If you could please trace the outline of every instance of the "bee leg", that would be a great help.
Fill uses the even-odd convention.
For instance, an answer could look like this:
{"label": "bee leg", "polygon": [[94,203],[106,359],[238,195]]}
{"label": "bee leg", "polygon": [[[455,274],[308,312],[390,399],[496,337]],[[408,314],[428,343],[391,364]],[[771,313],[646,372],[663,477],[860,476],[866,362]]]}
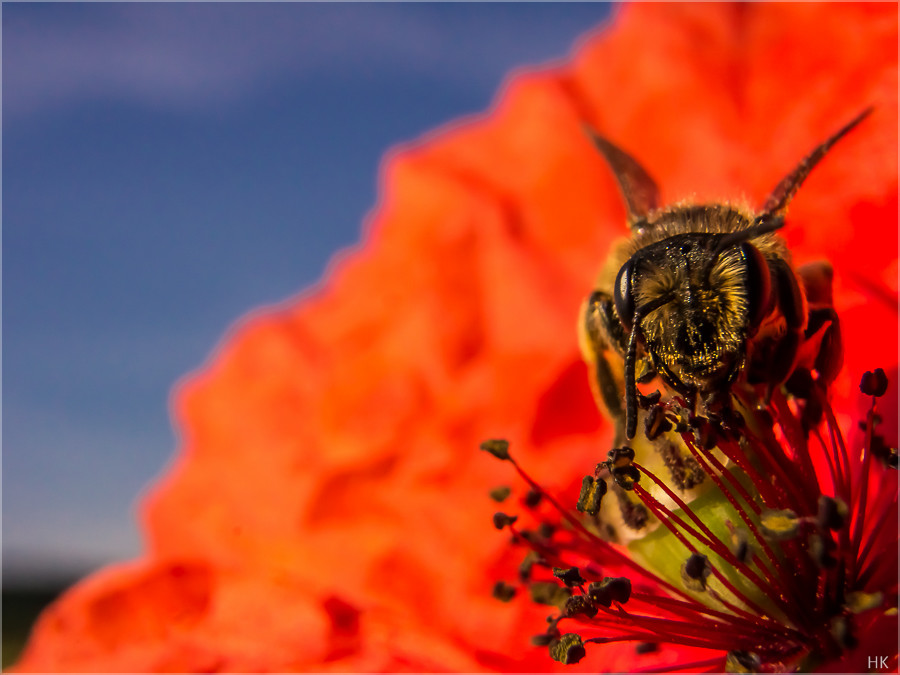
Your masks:
{"label": "bee leg", "polygon": [[603,354],[599,352],[594,363],[595,393],[595,399],[598,394],[610,416],[614,421],[616,430],[614,440],[616,446],[622,445],[625,440],[624,434],[625,426],[625,413],[622,406],[622,394],[614,375],[610,363]]}
{"label": "bee leg", "polygon": [[729,390],[714,390],[707,393],[702,397],[703,405],[708,416],[715,416],[731,408],[731,398]]}
{"label": "bee leg", "polygon": [[835,380],[843,364],[843,347],[839,319],[835,310],[831,307],[810,308],[809,317],[809,326],[807,330],[807,338],[811,338],[818,330],[824,330],[814,362],[814,366],[823,382],[827,385]]}
{"label": "bee leg", "polygon": [[625,413],[623,407],[623,398],[624,384],[620,375],[615,373],[607,355],[611,350],[621,356],[624,350],[622,344],[624,331],[615,313],[613,301],[609,295],[601,291],[595,291],[589,299],[583,312],[582,351],[585,359],[592,368],[591,379],[592,388],[596,401],[604,407],[616,424],[616,445],[621,444],[624,439]]}
{"label": "bee leg", "polygon": [[614,348],[622,357],[625,353],[628,337],[615,311],[613,298],[607,293],[599,290],[593,292],[588,301],[584,319],[588,337],[594,342],[601,343],[605,346]]}
{"label": "bee leg", "polygon": [[[592,388],[595,397],[617,424],[616,444],[623,444],[625,437],[632,438],[636,429],[638,392],[635,383],[645,383],[656,377],[657,373],[648,354],[637,354],[637,346],[631,333],[626,333],[616,313],[613,298],[603,291],[595,291],[588,300],[583,312],[582,351],[585,359],[592,368]],[[624,361],[624,372],[615,369],[607,356],[613,354]]]}
{"label": "bee leg", "polygon": [[843,361],[843,349],[839,319],[833,307],[833,295],[832,291],[833,269],[828,262],[817,262],[801,266],[797,271],[804,288],[809,307],[807,328],[804,336],[805,340],[811,340],[819,331],[823,331],[813,365],[826,385],[836,378]]}
{"label": "bee leg", "polygon": [[795,273],[785,261],[780,259],[768,262],[773,278],[778,307],[786,323],[786,331],[772,350],[767,370],[767,387],[765,399],[768,402],[775,387],[779,385],[787,379],[794,367],[799,349],[803,340],[806,327],[807,311],[806,302]]}
{"label": "bee leg", "polygon": [[627,439],[631,439],[635,437],[637,426],[637,387],[635,374],[637,346],[637,339],[640,322],[640,317],[636,312],[634,322],[627,346],[625,361],[625,380],[626,428],[625,434]]}
{"label": "bee leg", "polygon": [[689,414],[689,421],[695,418],[698,414],[698,401],[699,399],[696,391],[691,391],[683,394],[683,396],[685,403],[685,408]]}

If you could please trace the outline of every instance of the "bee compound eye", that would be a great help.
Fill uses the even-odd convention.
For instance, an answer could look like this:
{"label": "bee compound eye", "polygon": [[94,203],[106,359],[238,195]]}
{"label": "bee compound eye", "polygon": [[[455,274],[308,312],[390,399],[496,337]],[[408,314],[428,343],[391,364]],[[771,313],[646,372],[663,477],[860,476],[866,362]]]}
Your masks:
{"label": "bee compound eye", "polygon": [[616,278],[614,290],[614,300],[616,311],[626,331],[631,330],[634,313],[633,279],[634,275],[634,259],[629,259],[620,270]]}
{"label": "bee compound eye", "polygon": [[771,286],[771,276],[768,264],[760,251],[749,242],[742,242],[739,247],[744,264],[745,276],[745,285],[747,293],[749,326],[758,326],[764,317],[770,304]]}

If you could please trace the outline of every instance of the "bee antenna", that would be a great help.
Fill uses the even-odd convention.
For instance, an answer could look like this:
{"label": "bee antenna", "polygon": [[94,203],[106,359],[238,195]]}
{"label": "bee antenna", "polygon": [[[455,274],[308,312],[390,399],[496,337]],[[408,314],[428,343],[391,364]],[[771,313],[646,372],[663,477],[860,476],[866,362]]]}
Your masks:
{"label": "bee antenna", "polygon": [[636,360],[637,337],[641,316],[636,311],[627,346],[624,370],[625,398],[626,412],[626,428],[625,435],[627,440],[631,440],[636,435],[637,421],[637,411]]}
{"label": "bee antenna", "polygon": [[717,244],[715,254],[717,255],[731,247],[738,244],[775,231],[781,228],[785,225],[785,218],[781,215],[773,215],[766,212],[754,219],[750,227],[734,232],[723,235]]}
{"label": "bee antenna", "polygon": [[768,215],[783,214],[794,195],[812,170],[831,148],[837,142],[871,114],[874,108],[870,106],[864,110],[838,131],[818,146],[799,163],[795,169],[780,182],[768,197],[762,208],[762,213]]}
{"label": "bee antenna", "polygon": [[646,224],[646,217],[659,206],[659,191],[655,182],[644,168],[630,155],[585,125],[585,131],[595,146],[603,156],[612,170],[618,182],[625,201],[629,226],[634,230]]}
{"label": "bee antenna", "polygon": [[636,371],[637,341],[640,330],[640,324],[643,318],[648,314],[671,300],[669,296],[662,296],[651,302],[647,303],[636,309],[632,318],[632,327],[627,345],[624,368],[626,419],[626,439],[631,440],[635,436],[637,428],[637,398]]}

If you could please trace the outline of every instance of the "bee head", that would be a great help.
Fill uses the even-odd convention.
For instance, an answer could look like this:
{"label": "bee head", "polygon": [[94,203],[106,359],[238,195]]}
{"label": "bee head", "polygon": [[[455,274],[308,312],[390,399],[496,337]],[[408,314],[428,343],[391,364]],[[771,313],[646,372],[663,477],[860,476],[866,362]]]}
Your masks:
{"label": "bee head", "polygon": [[784,225],[781,215],[761,215],[755,218],[722,203],[702,206],[677,206],[655,212],[648,226],[670,236],[640,237],[635,251],[618,270],[612,292],[614,309],[625,334],[626,434],[633,433],[636,421],[636,366],[639,351],[670,388],[687,396],[707,396],[724,390],[733,382],[746,364],[747,342],[774,306],[770,266],[759,246],[771,245],[769,235]]}
{"label": "bee head", "polygon": [[[613,171],[625,201],[628,222],[639,248],[619,269],[613,288],[614,307],[627,341],[625,351],[626,438],[634,438],[637,421],[636,359],[639,343],[667,384],[684,394],[725,393],[746,363],[746,342],[774,307],[772,284],[773,272],[767,259],[772,260],[782,278],[793,275],[787,262],[763,254],[754,242],[782,227],[789,203],[808,175],[834,144],[872,112],[869,107],[805,157],[770,193],[755,219],[725,205],[660,208],[659,188],[646,170],[627,153],[588,128],[588,134]],[[795,279],[787,288],[778,288],[778,303],[790,308],[789,320],[795,328],[805,323],[804,300],[789,296],[800,293]]]}
{"label": "bee head", "polygon": [[[742,365],[746,340],[772,308],[770,273],[766,259],[751,240],[777,228],[782,223],[778,220],[750,224],[742,231],[720,234],[708,232],[684,232],[640,248],[619,270],[613,289],[615,310],[624,330],[650,357],[656,370],[676,389],[684,393],[710,390],[723,382],[730,382]],[[673,209],[668,215],[676,219],[686,218],[685,209]],[[721,215],[721,209],[704,209],[710,217]]]}

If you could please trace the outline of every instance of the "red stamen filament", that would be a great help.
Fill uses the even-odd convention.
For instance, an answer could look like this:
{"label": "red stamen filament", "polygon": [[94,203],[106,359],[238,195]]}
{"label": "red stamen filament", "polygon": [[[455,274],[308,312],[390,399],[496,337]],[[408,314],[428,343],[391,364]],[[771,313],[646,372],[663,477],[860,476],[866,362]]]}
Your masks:
{"label": "red stamen filament", "polygon": [[[676,529],[675,524],[679,525],[693,536],[707,545],[711,547],[711,542],[706,542],[683,521],[662,505],[645,490],[636,484],[633,489],[653,513],[692,554],[699,551]],[[711,567],[712,573],[732,594],[760,616],[764,616],[766,612],[734,587],[715,567]],[[724,605],[733,613],[753,623],[757,620],[755,616],[717,596],[718,601]]]}
{"label": "red stamen filament", "polygon": [[721,656],[715,658],[699,661],[657,667],[636,669],[634,673],[657,673],[681,671],[686,672],[700,672],[699,669],[704,668],[710,668],[710,670],[705,672],[724,672],[725,658]]}
{"label": "red stamen filament", "polygon": [[859,552],[864,529],[868,491],[869,473],[872,454],[870,450],[872,444],[873,426],[876,403],[876,398],[872,397],[871,405],[866,418],[866,427],[865,444],[863,450],[863,462],[861,474],[857,482],[860,487],[851,509],[853,514],[852,531],[852,549]]}
{"label": "red stamen filament", "polygon": [[538,492],[551,503],[558,513],[568,522],[584,537],[590,542],[602,550],[604,554],[610,556],[614,562],[630,568],[646,579],[666,588],[677,595],[690,599],[690,596],[665,580],[657,576],[626,555],[620,552],[607,542],[601,539],[586,529],[580,520],[565,510],[553,496],[548,493],[525,472],[511,456],[509,460],[511,462],[519,474],[529,485],[532,489]]}
{"label": "red stamen filament", "polygon": [[[717,440],[719,454],[700,446],[690,431],[680,434],[688,451],[737,514],[759,548],[751,562],[738,556],[675,490],[641,464],[631,463],[671,500],[671,509],[636,481],[630,488],[646,509],[692,554],[698,554],[698,546],[717,556],[706,569],[727,593],[702,584],[707,594],[722,606],[717,610],[641,565],[624,550],[590,531],[582,516],[569,511],[524,472],[515,460],[509,458],[518,473],[569,525],[543,537],[524,536],[510,524],[513,535],[539,555],[538,569],[578,567],[585,581],[600,581],[605,566],[625,568],[636,575],[627,610],[617,600],[608,608],[591,595],[585,603],[566,604],[574,614],[562,613],[554,622],[576,621],[588,630],[582,642],[601,644],[643,641],[722,651],[739,649],[754,653],[768,669],[796,666],[795,658],[812,653],[829,659],[845,651],[831,631],[832,620],[845,611],[846,592],[889,588],[895,569],[883,563],[884,530],[891,530],[897,500],[895,475],[875,472],[872,467],[874,427],[876,417],[875,398],[866,418],[864,446],[859,462],[851,464],[849,452],[823,389],[814,388],[815,401],[821,405],[828,435],[820,428],[805,429],[802,415],[809,409],[776,390],[771,401],[772,420],[747,404],[748,392],[736,392],[753,420],[739,438],[725,436]],[[799,531],[771,546],[759,524],[764,508],[776,510],[791,509],[797,514]],[[849,508],[843,526],[826,524],[817,515],[825,486]],[[677,670],[723,670],[725,656],[650,668],[635,672],[665,672]],[[762,609],[751,586],[734,582],[718,568],[723,562],[769,599],[779,612]],[[741,470],[759,494],[752,495],[735,471]],[[722,455],[735,465],[726,469]],[[585,597],[584,585],[573,586]],[[591,618],[582,607],[598,612]],[[809,447],[810,432],[817,440]],[[678,405],[678,398],[662,405]],[[734,535],[734,524],[724,523]],[[823,457],[813,462],[814,451]],[[590,634],[602,628],[604,635]]]}
{"label": "red stamen filament", "polygon": [[766,576],[765,582],[745,563],[738,560],[727,546],[702,522],[688,505],[682,500],[656,476],[645,468],[635,463],[637,469],[646,475],[670,497],[706,536],[705,540],[698,538],[701,543],[705,542],[715,553],[737,568],[741,573],[764,593],[769,595],[774,586],[778,587],[778,595],[772,597],[786,614],[790,614],[787,604],[784,600],[784,590],[780,585],[780,578],[773,579],[768,568],[764,566],[759,566]]}
{"label": "red stamen filament", "polygon": [[[765,554],[765,559],[773,564],[777,571],[776,578],[787,580],[791,579],[784,569],[781,561],[775,554],[745,509],[739,506],[733,493],[725,487],[722,477],[726,479],[734,490],[741,496],[742,500],[757,512],[758,507],[743,487],[710,452],[704,453],[705,458],[689,436],[685,436],[684,439],[687,446],[704,470],[716,484],[720,491],[739,515],[752,535]],[[792,596],[796,602],[797,590],[789,586]],[[717,470],[712,470],[706,460],[708,459]]]}

